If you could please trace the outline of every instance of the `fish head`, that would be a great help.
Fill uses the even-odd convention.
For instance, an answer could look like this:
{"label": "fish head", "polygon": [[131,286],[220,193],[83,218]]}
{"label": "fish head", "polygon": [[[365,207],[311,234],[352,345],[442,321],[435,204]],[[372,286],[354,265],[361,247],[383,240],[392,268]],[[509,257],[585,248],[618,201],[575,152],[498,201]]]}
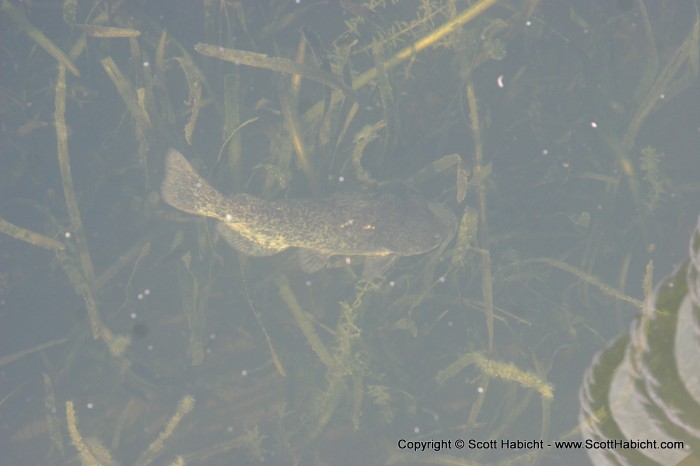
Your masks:
{"label": "fish head", "polygon": [[427,201],[417,196],[408,200],[412,208],[403,215],[402,228],[393,230],[394,234],[388,241],[389,248],[398,255],[407,256],[425,253],[449,242],[455,234],[457,229],[457,220],[454,213],[449,209],[441,204]]}

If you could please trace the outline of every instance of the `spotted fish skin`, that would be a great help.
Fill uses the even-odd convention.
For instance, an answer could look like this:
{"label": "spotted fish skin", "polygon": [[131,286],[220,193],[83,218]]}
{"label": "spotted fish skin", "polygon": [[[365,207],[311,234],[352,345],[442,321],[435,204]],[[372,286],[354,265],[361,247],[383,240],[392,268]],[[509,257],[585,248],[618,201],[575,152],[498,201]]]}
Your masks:
{"label": "spotted fish skin", "polygon": [[325,199],[270,201],[247,194],[238,194],[228,197],[222,195],[202,178],[180,152],[170,148],[166,156],[165,175],[161,190],[163,200],[174,208],[190,214],[211,217],[219,220],[218,230],[233,247],[245,254],[255,256],[271,255],[292,247],[306,249],[323,256],[339,255],[378,256],[410,256],[431,251],[450,239],[456,231],[457,222],[453,212],[439,204],[428,202],[417,194],[400,197],[389,193],[375,194],[358,193],[333,195]]}

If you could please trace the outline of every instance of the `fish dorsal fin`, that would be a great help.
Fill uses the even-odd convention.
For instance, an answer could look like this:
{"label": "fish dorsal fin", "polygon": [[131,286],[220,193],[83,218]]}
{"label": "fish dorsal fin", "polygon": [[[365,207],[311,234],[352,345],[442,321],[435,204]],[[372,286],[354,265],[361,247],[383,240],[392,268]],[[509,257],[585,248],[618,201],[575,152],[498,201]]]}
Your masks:
{"label": "fish dorsal fin", "polygon": [[288,247],[271,247],[249,239],[243,236],[238,232],[224,223],[220,221],[217,225],[217,230],[219,233],[228,244],[237,251],[248,256],[270,256],[283,251]]}
{"label": "fish dorsal fin", "polygon": [[309,249],[299,249],[299,257],[301,268],[305,273],[314,273],[324,268],[327,264],[329,259],[332,254],[324,253]]}

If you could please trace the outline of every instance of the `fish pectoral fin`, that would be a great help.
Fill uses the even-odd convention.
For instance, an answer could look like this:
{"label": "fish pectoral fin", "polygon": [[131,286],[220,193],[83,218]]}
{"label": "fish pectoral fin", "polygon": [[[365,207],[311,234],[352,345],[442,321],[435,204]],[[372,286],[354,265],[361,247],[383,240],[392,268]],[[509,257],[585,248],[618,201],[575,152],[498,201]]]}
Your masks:
{"label": "fish pectoral fin", "polygon": [[387,271],[391,268],[397,257],[394,253],[389,255],[381,256],[368,256],[365,258],[365,262],[363,270],[362,277],[366,279],[371,279],[380,277],[386,274]]}
{"label": "fish pectoral fin", "polygon": [[217,225],[217,231],[229,245],[237,251],[248,256],[270,256],[283,251],[288,247],[272,247],[249,239],[243,236],[238,232],[224,223],[220,221]]}
{"label": "fish pectoral fin", "polygon": [[319,251],[308,249],[299,249],[299,257],[301,268],[305,273],[314,273],[324,268],[327,264],[329,259],[332,254],[319,252]]}

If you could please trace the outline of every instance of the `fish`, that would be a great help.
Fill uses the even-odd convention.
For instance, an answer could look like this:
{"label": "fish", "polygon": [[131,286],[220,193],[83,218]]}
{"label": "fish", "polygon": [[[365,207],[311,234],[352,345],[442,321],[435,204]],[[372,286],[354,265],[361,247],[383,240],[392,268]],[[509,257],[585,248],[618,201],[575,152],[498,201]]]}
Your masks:
{"label": "fish", "polygon": [[171,148],[165,156],[165,173],[161,188],[162,199],[169,205],[185,213],[218,219],[217,230],[228,244],[246,256],[270,256],[292,248],[299,248],[302,271],[313,273],[325,267],[332,256],[362,256],[366,258],[365,268],[386,269],[396,257],[419,255],[434,250],[450,241],[457,230],[457,221],[453,212],[441,204],[427,201],[424,197],[413,193],[403,196],[388,193],[342,192],[319,199],[266,200],[247,193],[238,193],[228,197],[216,190],[198,173],[181,153]]}

